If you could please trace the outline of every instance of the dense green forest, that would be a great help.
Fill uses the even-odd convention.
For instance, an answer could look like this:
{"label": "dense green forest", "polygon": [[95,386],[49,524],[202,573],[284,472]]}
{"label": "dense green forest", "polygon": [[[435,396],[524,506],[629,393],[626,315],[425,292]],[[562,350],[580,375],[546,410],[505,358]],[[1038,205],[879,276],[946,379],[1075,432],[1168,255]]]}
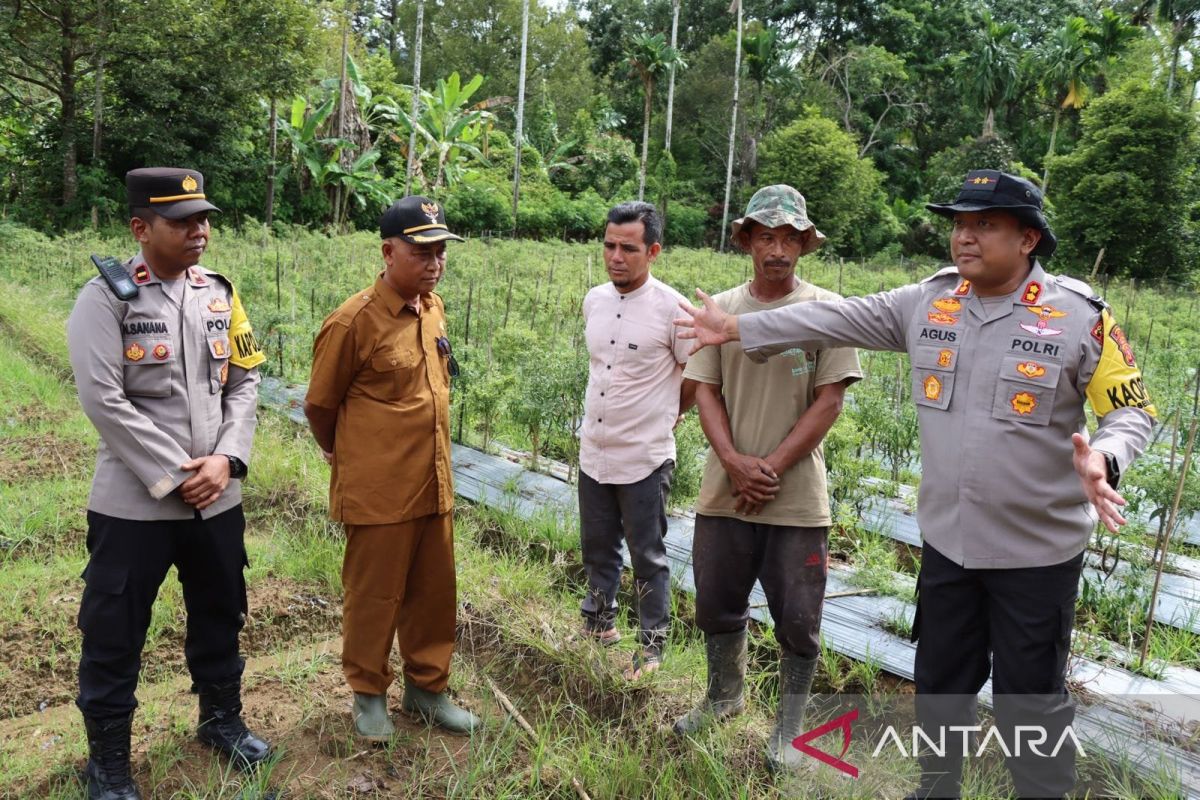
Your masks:
{"label": "dense green forest", "polygon": [[497,0],[241,0],[0,0],[0,217],[49,232],[124,224],[123,175],[130,168],[155,164],[192,165],[206,173],[210,195],[225,211],[220,224],[312,227],[332,231],[371,228],[383,204],[412,188],[441,198],[454,226],[472,234],[590,239],[611,202],[643,195],[666,209],[668,244],[723,246],[725,199],[735,211],[758,185],[784,180],[801,188],[835,255],[943,255],[944,232],[922,207],[925,200],[950,198],[967,168],[1006,168],[1044,184],[1051,217],[1063,243],[1054,263],[1061,270],[1190,284],[1200,258],[1200,181],[1196,130],[1200,1],[997,0],[744,0]]}

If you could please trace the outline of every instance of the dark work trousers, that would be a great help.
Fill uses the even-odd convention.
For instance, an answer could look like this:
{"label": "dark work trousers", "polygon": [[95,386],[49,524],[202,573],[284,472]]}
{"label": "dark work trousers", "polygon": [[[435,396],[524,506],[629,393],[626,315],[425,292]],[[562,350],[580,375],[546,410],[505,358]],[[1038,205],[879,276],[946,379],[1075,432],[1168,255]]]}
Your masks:
{"label": "dark work trousers", "polygon": [[130,714],[136,707],[135,691],[153,603],[171,564],[177,567],[187,614],[185,657],[195,685],[224,683],[241,677],[243,662],[239,656],[238,636],[244,622],[247,605],[243,569],[247,564],[243,540],[245,521],[240,505],[208,519],[150,521],[123,520],[89,511],[87,542],[90,558],[82,577],[86,580],[77,624],[83,633],[77,705],[86,717],[99,719]]}
{"label": "dark work trousers", "polygon": [[[1050,756],[1074,718],[1074,705],[1066,690],[1065,676],[1083,555],[1053,566],[1010,569],[967,569],[925,544],[918,581],[918,605],[912,633],[918,643],[915,662],[916,704],[919,725],[936,742],[941,725],[976,725],[975,698],[991,673],[996,726],[1013,756],[1006,759],[1018,797],[1060,798],[1075,785],[1075,747],[1068,736],[1055,758]],[[928,752],[921,757],[923,793],[931,797],[957,797],[960,791],[962,763],[962,735],[950,733],[944,758]],[[1046,755],[1040,756],[1027,745],[1041,734],[1021,733],[1021,758],[1016,757],[1017,725],[1043,726],[1047,740],[1035,749]],[[973,755],[982,740],[968,744],[967,753]]]}
{"label": "dark work trousers", "polygon": [[601,631],[613,627],[617,608],[616,598],[622,569],[621,546],[623,538],[627,544],[633,569],[635,593],[640,624],[639,640],[646,651],[660,653],[666,639],[669,625],[670,599],[669,564],[665,547],[667,501],[675,462],[669,459],[644,479],[630,484],[601,484],[581,471],[579,478],[579,498],[582,558],[588,581],[588,592],[582,603],[582,613],[589,630]]}
{"label": "dark work trousers", "polygon": [[827,527],[798,527],[752,523],[733,518],[696,514],[693,550],[693,569],[696,588],[696,623],[707,636],[744,630],[749,619],[749,598],[756,579],[761,582],[774,623],[775,635],[782,648],[803,658],[816,657],[820,652],[819,635],[827,572]]}

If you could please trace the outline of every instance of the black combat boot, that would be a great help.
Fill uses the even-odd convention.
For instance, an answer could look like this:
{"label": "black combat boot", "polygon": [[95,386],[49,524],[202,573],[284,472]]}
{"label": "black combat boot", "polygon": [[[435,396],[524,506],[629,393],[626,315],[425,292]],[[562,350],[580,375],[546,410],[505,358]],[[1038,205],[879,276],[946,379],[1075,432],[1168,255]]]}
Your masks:
{"label": "black combat boot", "polygon": [[84,717],[89,751],[89,758],[85,771],[88,800],[141,800],[141,796],[130,774],[131,713],[122,717],[100,719]]}
{"label": "black combat boot", "polygon": [[199,696],[200,720],[196,735],[200,741],[229,756],[238,769],[249,770],[271,757],[272,753],[270,745],[249,731],[241,717],[240,677],[227,683],[196,686]]}

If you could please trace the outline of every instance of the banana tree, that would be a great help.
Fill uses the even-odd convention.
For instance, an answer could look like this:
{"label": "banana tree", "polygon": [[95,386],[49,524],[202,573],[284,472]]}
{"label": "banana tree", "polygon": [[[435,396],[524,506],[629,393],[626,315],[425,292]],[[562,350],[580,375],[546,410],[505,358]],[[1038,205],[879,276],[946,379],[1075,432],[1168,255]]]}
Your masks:
{"label": "banana tree", "polygon": [[[481,147],[486,142],[486,134],[495,116],[489,109],[509,99],[495,98],[469,105],[470,99],[483,83],[484,76],[477,74],[463,86],[458,72],[454,72],[447,78],[438,80],[433,92],[421,90],[420,114],[415,121],[405,111],[399,110],[400,123],[409,130],[415,130],[421,142],[420,149],[414,164],[414,176],[424,188],[440,189],[445,185],[457,183],[463,176],[471,159],[486,164],[487,160]],[[423,162],[431,159],[435,165],[432,187],[423,172]]]}

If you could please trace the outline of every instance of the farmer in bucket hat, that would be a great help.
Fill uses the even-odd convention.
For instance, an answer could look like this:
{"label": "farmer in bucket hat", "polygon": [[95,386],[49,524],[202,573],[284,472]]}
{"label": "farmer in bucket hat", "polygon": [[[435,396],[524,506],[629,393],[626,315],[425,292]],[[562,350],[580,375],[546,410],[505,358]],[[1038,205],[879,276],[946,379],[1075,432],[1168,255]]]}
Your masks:
{"label": "farmer in bucket hat", "polygon": [[[846,388],[863,376],[853,348],[797,348],[765,365],[754,364],[736,343],[697,351],[684,371],[685,380],[694,381],[702,426],[711,444],[696,510],[693,564],[696,587],[696,619],[706,638],[709,689],[700,704],[674,724],[677,734],[691,734],[712,719],[730,716],[742,710],[750,591],[757,579],[763,585],[781,648],[779,717],[767,749],[769,767],[796,766],[804,757],[790,745],[800,730],[820,650],[819,632],[826,581],[827,537],[831,522],[821,441],[840,413]],[[805,198],[790,185],[772,185],[759,190],[750,200],[745,216],[733,222],[733,240],[751,255],[755,272],[751,280],[713,298],[725,313],[735,314],[837,300],[839,296],[798,279],[795,269],[799,258],[816,250],[826,239],[807,216]]]}

